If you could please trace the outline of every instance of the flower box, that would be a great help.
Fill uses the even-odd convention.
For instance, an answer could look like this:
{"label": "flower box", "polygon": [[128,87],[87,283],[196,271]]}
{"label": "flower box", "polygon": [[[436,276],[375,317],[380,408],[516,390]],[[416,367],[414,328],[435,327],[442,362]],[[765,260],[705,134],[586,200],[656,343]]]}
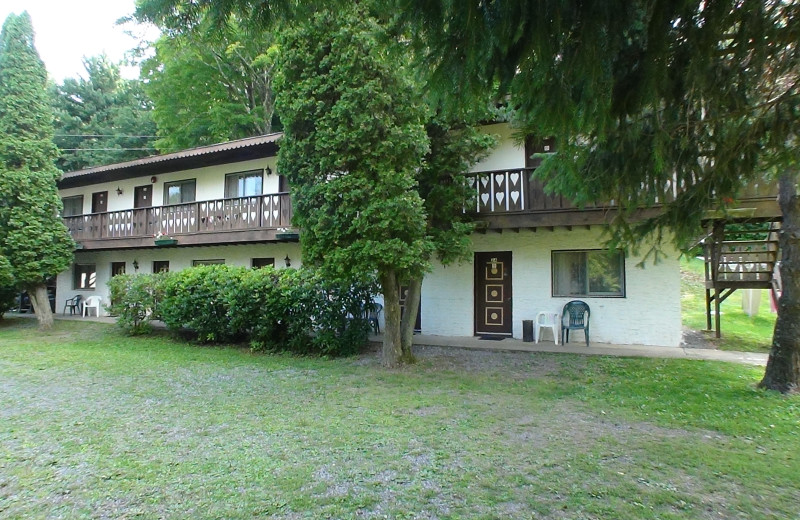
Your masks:
{"label": "flower box", "polygon": [[283,241],[299,241],[299,232],[276,232],[276,239]]}
{"label": "flower box", "polygon": [[167,246],[176,245],[178,241],[176,240],[178,239],[166,238],[158,238],[154,240],[154,242],[156,246]]}

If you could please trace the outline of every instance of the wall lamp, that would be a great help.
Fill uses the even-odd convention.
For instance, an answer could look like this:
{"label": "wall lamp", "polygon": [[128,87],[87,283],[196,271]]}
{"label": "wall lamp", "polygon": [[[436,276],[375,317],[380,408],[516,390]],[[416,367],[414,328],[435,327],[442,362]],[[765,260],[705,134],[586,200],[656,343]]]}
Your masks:
{"label": "wall lamp", "polygon": [[284,260],[286,268],[291,266],[291,260],[287,253],[287,255]]}
{"label": "wall lamp", "polygon": [[265,171],[267,177],[268,176],[272,175],[272,171],[270,167],[268,165]]}
{"label": "wall lamp", "polygon": [[138,271],[139,267],[138,261],[137,260],[133,260],[132,264],[135,271]]}
{"label": "wall lamp", "polygon": [[118,186],[116,190],[117,195],[120,196],[123,194],[123,190],[122,188]]}

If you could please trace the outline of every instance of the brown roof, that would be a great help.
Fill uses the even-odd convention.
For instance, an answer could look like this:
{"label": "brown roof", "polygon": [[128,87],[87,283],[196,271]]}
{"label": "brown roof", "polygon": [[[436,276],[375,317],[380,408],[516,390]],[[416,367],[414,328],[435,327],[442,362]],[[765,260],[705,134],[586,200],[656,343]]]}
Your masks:
{"label": "brown roof", "polygon": [[284,134],[279,132],[260,136],[252,137],[206,146],[189,149],[168,154],[152,156],[125,162],[101,166],[65,173],[57,184],[61,189],[118,180],[227,163],[243,161],[277,155],[277,142]]}

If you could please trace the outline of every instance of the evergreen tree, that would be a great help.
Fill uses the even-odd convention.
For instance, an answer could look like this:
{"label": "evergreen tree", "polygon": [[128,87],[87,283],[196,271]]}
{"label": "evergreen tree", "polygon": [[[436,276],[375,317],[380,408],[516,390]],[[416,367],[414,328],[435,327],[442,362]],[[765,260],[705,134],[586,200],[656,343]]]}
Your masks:
{"label": "evergreen tree", "polygon": [[46,278],[54,276],[68,268],[73,258],[74,243],[59,216],[61,205],[56,186],[60,173],[54,164],[58,152],[53,142],[53,118],[46,86],[47,74],[35,48],[31,18],[24,12],[20,15],[11,14],[6,20],[0,34],[0,251],[10,266],[14,283],[20,288],[28,291],[41,328],[50,328],[53,320],[45,283]]}
{"label": "evergreen tree", "polygon": [[[560,148],[536,170],[552,189],[579,203],[616,201],[622,208],[610,229],[617,244],[636,245],[644,236],[673,237],[679,248],[691,245],[690,239],[698,236],[705,211],[735,200],[739,190],[769,174],[780,178],[780,200],[783,218],[780,240],[783,290],[770,358],[761,386],[785,392],[800,390],[800,200],[797,188],[800,109],[800,3],[793,1],[683,0],[515,1],[468,4],[401,0],[402,14],[410,23],[417,47],[430,69],[431,84],[443,99],[462,101],[500,84],[524,129],[533,134],[555,136]],[[663,210],[653,218],[639,219],[637,209],[663,203]]]}
{"label": "evergreen tree", "polygon": [[428,145],[424,127],[425,110],[414,97],[414,88],[402,66],[390,60],[379,43],[382,33],[380,26],[357,8],[336,13],[322,11],[282,36],[278,104],[286,131],[279,152],[278,168],[287,175],[292,186],[294,222],[301,230],[304,262],[321,268],[327,276],[345,280],[377,274],[384,298],[385,327],[382,362],[391,367],[403,358],[400,325],[399,286],[413,277],[420,277],[428,268],[433,245],[426,235],[425,216],[415,177]]}
{"label": "evergreen tree", "polygon": [[62,151],[56,165],[63,171],[73,171],[89,167],[126,161],[155,154],[152,142],[156,129],[152,117],[152,103],[146,95],[141,81],[121,79],[118,65],[109,62],[105,55],[83,59],[87,78],[65,79],[62,84],[55,86],[53,101],[55,116],[56,143]]}

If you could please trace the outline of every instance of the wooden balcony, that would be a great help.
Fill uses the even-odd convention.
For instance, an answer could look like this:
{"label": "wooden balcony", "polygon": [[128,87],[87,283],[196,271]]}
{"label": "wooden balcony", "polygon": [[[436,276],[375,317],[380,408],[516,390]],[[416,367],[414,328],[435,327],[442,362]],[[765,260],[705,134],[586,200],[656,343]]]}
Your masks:
{"label": "wooden balcony", "polygon": [[177,245],[215,245],[282,241],[278,233],[279,228],[291,227],[292,208],[288,192],[230,199],[221,199],[155,207],[124,210],[67,217],[63,220],[81,250],[100,250],[156,247],[154,237],[159,234],[168,236],[177,240]]}
{"label": "wooden balcony", "polygon": [[[587,205],[579,209],[567,197],[545,193],[543,182],[532,175],[532,167],[506,170],[487,171],[470,174],[467,178],[470,187],[475,189],[475,206],[465,209],[474,215],[475,219],[484,223],[484,229],[493,229],[499,231],[505,228],[513,229],[564,226],[583,226],[607,223],[613,215],[616,205],[613,201],[605,205]],[[743,192],[738,202],[738,211],[750,218],[766,218],[781,215],[776,201],[777,187],[775,183],[765,182],[748,186]],[[656,207],[640,210],[644,218],[659,211],[657,199]],[[679,188],[669,185],[666,190],[674,195]]]}

